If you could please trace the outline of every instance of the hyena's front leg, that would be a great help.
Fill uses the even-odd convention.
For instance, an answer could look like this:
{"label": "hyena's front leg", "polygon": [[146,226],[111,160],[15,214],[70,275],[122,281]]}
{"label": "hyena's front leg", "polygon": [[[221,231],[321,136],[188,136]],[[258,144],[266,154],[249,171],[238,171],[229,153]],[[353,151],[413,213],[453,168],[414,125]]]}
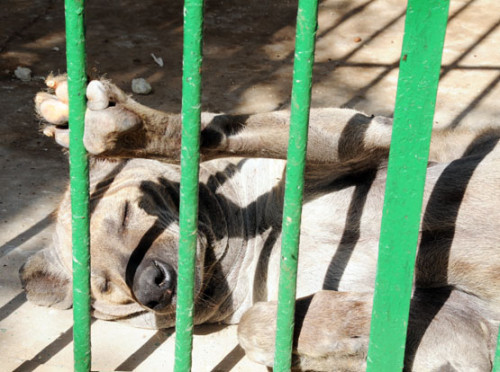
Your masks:
{"label": "hyena's front leg", "polygon": [[[366,356],[368,344],[372,303],[372,293],[339,292],[331,291],[320,291],[313,295],[296,300],[295,305],[295,323],[293,339],[292,371],[364,371],[366,367]],[[271,302],[260,302],[252,306],[243,316],[238,326],[238,339],[248,358],[257,363],[272,367],[274,362],[277,304],[275,300]]]}
{"label": "hyena's front leg", "polygon": [[[181,119],[180,115],[164,113],[139,104],[108,80],[93,80],[87,87],[88,104],[86,113],[84,142],[87,149],[93,155],[112,157],[135,157],[154,158],[169,162],[179,162]],[[372,166],[386,156],[390,140],[391,126],[387,119],[367,116],[354,110],[342,109],[311,109],[307,160],[310,170],[319,174],[330,173],[343,169],[350,171]],[[287,152],[290,112],[280,111],[251,115],[218,115],[207,113],[202,114],[201,151],[203,160],[232,156],[286,159]],[[37,111],[49,124],[44,133],[54,136],[61,145],[68,146],[68,132],[64,126],[68,117],[67,85],[65,76],[48,77],[47,85],[54,90],[54,94],[38,93],[36,100]]]}
{"label": "hyena's front leg", "polygon": [[[390,143],[392,128],[392,120],[388,118],[369,116],[354,110],[334,108],[324,108],[320,109],[311,109],[310,116],[306,159],[307,163],[305,176],[309,181],[336,178],[345,174],[376,168],[386,159]],[[202,149],[206,159],[227,156],[256,157],[286,159],[288,150],[290,113],[286,110],[245,116],[220,115],[214,118],[202,132]]]}
{"label": "hyena's front leg", "polygon": [[[84,142],[87,149],[93,155],[112,157],[135,157],[152,158],[175,163],[179,162],[181,134],[181,115],[170,114],[155,110],[138,103],[113,84],[106,80],[96,80],[90,82],[87,88],[88,105],[86,113]],[[347,173],[354,173],[376,168],[387,159],[392,133],[392,119],[378,116],[369,116],[355,110],[334,108],[311,109],[310,114],[306,177],[310,180],[323,178],[327,175],[337,177]],[[286,159],[288,144],[290,113],[285,111],[249,115],[219,115],[202,113],[201,150],[202,160],[235,156]],[[49,124],[44,133],[55,137],[56,141],[65,147],[69,144],[66,124],[68,116],[67,85],[65,75],[47,78],[47,85],[54,90],[54,94],[39,93],[36,98],[37,111]],[[467,130],[434,130],[429,159],[433,161],[448,161],[461,156],[467,147],[480,133]]]}
{"label": "hyena's front leg", "polygon": [[[93,155],[113,157],[136,157],[155,158],[169,162],[179,162],[181,123],[180,115],[161,112],[142,105],[135,101],[113,84],[106,80],[90,81],[87,90],[88,101],[85,122],[85,133],[84,142],[87,149]],[[354,110],[342,109],[311,109],[307,158],[308,164],[323,171],[332,171],[339,166],[344,168],[361,167],[378,162],[386,153],[389,145],[391,129],[390,121],[384,118],[367,116]],[[252,115],[218,115],[207,113],[202,113],[201,151],[203,160],[232,156],[286,159],[287,152],[290,112],[279,111]],[[67,131],[64,126],[68,116],[67,84],[64,76],[47,78],[47,85],[55,90],[55,94],[39,93],[36,99],[38,113],[50,124],[44,133],[55,136],[59,143],[67,146]]]}

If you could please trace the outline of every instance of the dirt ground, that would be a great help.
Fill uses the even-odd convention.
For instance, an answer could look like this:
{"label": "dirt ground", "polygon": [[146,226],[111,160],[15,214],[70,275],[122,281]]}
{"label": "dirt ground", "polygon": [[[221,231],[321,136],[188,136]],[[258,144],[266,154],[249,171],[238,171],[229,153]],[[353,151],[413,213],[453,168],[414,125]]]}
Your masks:
{"label": "dirt ground", "polygon": [[[33,97],[43,86],[43,77],[51,72],[65,72],[64,10],[62,2],[51,0],[5,0],[0,17],[0,349],[0,371],[66,371],[72,369],[72,312],[37,307],[27,302],[16,274],[26,258],[50,242],[53,225],[50,217],[68,180],[68,166],[65,154],[40,132],[40,124],[33,111]],[[289,0],[262,1],[230,0],[206,0],[203,76],[203,109],[216,112],[254,113],[288,107],[291,83],[296,2]],[[406,2],[399,0],[321,0],[313,94],[313,107],[347,106],[375,114],[392,115],[394,104]],[[87,34],[88,72],[91,77],[105,75],[129,92],[132,78],[145,77],[153,87],[153,94],[135,97],[142,103],[168,111],[179,111],[181,99],[182,2],[178,0],[164,1],[100,1],[87,2]],[[497,121],[500,111],[500,3],[495,0],[452,0],[435,121],[439,126],[480,125]],[[92,327],[93,370],[156,371],[173,369],[174,330],[150,331],[130,328],[117,323],[94,321]],[[196,327],[194,345],[194,371],[260,371],[265,369],[250,362],[237,345],[235,327],[210,326]],[[13,75],[18,66],[29,67],[34,75],[30,81],[21,81]],[[163,67],[154,61],[152,54],[163,59]]]}

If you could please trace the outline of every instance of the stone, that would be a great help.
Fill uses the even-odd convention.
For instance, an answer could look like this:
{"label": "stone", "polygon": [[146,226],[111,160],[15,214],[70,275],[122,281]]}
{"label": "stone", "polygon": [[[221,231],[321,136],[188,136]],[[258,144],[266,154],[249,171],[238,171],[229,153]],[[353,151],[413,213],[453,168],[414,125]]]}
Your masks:
{"label": "stone", "polygon": [[18,66],[14,72],[14,75],[19,79],[23,81],[31,81],[32,76],[32,72],[30,68],[24,67]]}
{"label": "stone", "polygon": [[152,88],[150,84],[143,78],[137,78],[132,80],[131,87],[133,93],[146,95],[152,92]]}

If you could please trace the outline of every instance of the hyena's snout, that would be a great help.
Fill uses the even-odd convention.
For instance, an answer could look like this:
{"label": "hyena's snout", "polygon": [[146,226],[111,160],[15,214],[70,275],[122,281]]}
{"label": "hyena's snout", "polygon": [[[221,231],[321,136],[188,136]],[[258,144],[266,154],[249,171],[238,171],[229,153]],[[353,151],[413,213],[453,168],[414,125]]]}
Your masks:
{"label": "hyena's snout", "polygon": [[171,305],[176,285],[176,273],[174,269],[170,264],[158,259],[152,259],[141,263],[136,272],[132,288],[134,295],[139,302],[144,306],[155,311],[161,311]]}

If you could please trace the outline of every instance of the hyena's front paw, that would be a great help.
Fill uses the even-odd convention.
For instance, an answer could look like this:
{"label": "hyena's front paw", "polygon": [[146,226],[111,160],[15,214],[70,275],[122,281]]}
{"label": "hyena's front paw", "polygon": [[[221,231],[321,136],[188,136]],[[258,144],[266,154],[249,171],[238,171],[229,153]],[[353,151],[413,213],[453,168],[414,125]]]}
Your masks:
{"label": "hyena's front paw", "polygon": [[67,126],[68,118],[68,94],[66,76],[64,75],[57,76],[49,75],[45,82],[48,87],[52,90],[52,94],[45,92],[39,92],[35,98],[35,105],[37,113],[47,122],[43,132],[46,136],[53,137],[57,143],[64,147],[69,147],[69,138]]}
{"label": "hyena's front paw", "polygon": [[139,105],[134,101],[121,90],[113,84],[105,80],[92,80],[87,87],[87,108],[85,122],[84,144],[88,152],[95,155],[105,154],[108,155],[126,155],[128,146],[139,145],[138,141],[142,143],[143,131],[143,123],[141,117],[133,111],[133,106]]}
{"label": "hyena's front paw", "polygon": [[[141,128],[142,120],[136,113],[132,112],[128,106],[134,106],[135,102],[116,86],[108,81],[104,80],[93,80],[88,84],[86,92],[87,100],[87,108],[85,116],[85,132],[83,141],[88,152],[96,155],[106,153],[112,155],[118,151],[119,138],[130,132]],[[53,93],[42,92],[38,93],[35,99],[35,104],[38,114],[48,123],[43,131],[45,135],[55,138],[56,142],[65,147],[69,147],[68,112],[68,87],[65,75],[55,76],[50,75],[45,82]],[[141,138],[139,134],[136,138]]]}

